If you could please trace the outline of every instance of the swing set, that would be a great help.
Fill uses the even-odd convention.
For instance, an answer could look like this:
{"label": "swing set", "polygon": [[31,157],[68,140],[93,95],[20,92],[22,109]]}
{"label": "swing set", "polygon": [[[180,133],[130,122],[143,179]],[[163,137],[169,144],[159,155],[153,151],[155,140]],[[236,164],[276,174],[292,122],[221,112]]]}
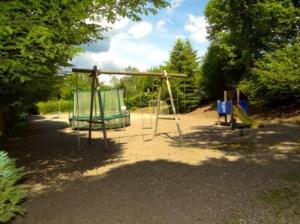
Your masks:
{"label": "swing set", "polygon": [[[85,101],[89,100],[89,114],[82,117],[78,116],[80,111],[79,104],[80,106],[80,95],[81,93],[77,90],[74,95],[74,102],[78,102],[75,104],[74,110],[77,116],[72,116],[72,122],[77,122],[77,126],[79,121],[86,121],[88,124],[88,140],[89,144],[91,143],[93,124],[100,124],[103,135],[104,144],[106,149],[109,150],[109,145],[107,139],[107,134],[106,130],[108,121],[115,119],[124,119],[126,113],[109,114],[105,113],[103,100],[105,100],[105,91],[100,90],[100,87],[98,79],[99,75],[120,75],[139,76],[143,76],[158,77],[160,81],[159,83],[157,99],[156,104],[155,124],[153,136],[158,136],[158,123],[159,119],[165,119],[159,116],[161,109],[161,99],[163,82],[166,82],[168,92],[170,99],[173,116],[173,120],[174,120],[176,124],[177,132],[178,137],[182,140],[181,129],[180,130],[179,120],[177,116],[170,82],[170,78],[184,78],[188,77],[184,74],[168,74],[166,70],[162,73],[148,72],[139,72],[117,71],[108,71],[98,70],[96,65],[92,69],[73,68],[72,72],[76,73],[80,73],[89,74],[92,79],[91,84],[91,89],[89,94],[86,94]],[[117,95],[109,99],[118,99],[118,107],[120,112],[125,106],[124,103],[121,99],[119,90],[116,90]],[[112,103],[112,101],[108,101],[108,105]],[[95,110],[99,107],[99,111]]]}

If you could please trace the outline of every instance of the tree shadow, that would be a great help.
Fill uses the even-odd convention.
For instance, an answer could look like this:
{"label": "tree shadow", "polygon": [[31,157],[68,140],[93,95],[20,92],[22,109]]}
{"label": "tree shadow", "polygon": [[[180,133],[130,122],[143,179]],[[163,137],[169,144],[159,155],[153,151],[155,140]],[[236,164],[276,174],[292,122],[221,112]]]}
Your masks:
{"label": "tree shadow", "polygon": [[[83,177],[67,184],[60,189],[52,189],[43,195],[25,203],[29,215],[21,218],[15,223],[36,223],[43,224],[70,223],[74,224],[85,223],[89,224],[96,223],[185,223],[222,223],[237,214],[247,220],[255,219],[261,221],[244,223],[264,223],[260,219],[264,220],[264,206],[257,201],[258,196],[264,191],[269,189],[280,181],[278,176],[286,172],[299,169],[299,162],[295,161],[296,154],[290,153],[286,159],[278,160],[268,165],[260,164],[243,159],[235,161],[230,161],[225,158],[217,159],[210,159],[199,165],[190,165],[166,160],[144,161],[122,166],[108,171],[105,175],[89,177]],[[275,216],[271,223],[278,223]]]}
{"label": "tree shadow", "polygon": [[291,152],[300,152],[300,126],[296,124],[287,123],[285,124],[269,124],[262,128],[255,129],[233,130],[227,127],[213,125],[209,126],[196,126],[193,131],[183,135],[184,143],[179,145],[179,141],[170,141],[171,146],[178,147],[184,147],[199,148],[199,150],[208,148],[220,150],[229,155],[237,155],[251,159],[268,159],[272,160],[273,158],[278,157],[278,154],[284,155]]}
{"label": "tree shadow", "polygon": [[68,124],[62,121],[46,119],[40,116],[35,116],[32,121],[26,134],[22,137],[8,139],[4,147],[11,157],[16,159],[17,165],[25,167],[28,181],[28,185],[38,184],[40,187],[47,188],[51,187],[61,180],[66,180],[69,178],[80,176],[85,171],[104,165],[118,161],[122,150],[122,144],[109,140],[110,151],[105,150],[103,139],[97,138],[93,138],[90,145],[88,142],[86,133],[80,132],[80,139],[76,132],[68,128]]}
{"label": "tree shadow", "polygon": [[[167,160],[144,161],[111,167],[99,175],[89,176],[75,175],[110,163],[117,163],[121,158],[123,146],[113,141],[109,142],[115,153],[105,153],[103,142],[98,139],[94,139],[91,145],[87,145],[87,138],[82,135],[82,146],[80,150],[76,150],[76,136],[74,132],[66,132],[67,124],[63,122],[38,119],[29,130],[26,137],[9,141],[6,146],[11,157],[18,158],[18,164],[26,166],[29,178],[32,182],[47,185],[40,193],[28,199],[24,204],[28,214],[23,218],[19,218],[12,223],[79,224],[108,223],[214,223],[221,223],[236,215],[250,221],[244,223],[264,223],[264,215],[269,211],[258,200],[259,195],[275,186],[282,181],[281,176],[300,170],[299,144],[299,126],[289,124],[285,125],[279,124],[269,125],[262,129],[246,129],[244,136],[240,136],[238,130],[232,131],[225,127],[211,126],[196,126],[194,131],[183,136],[185,142],[183,146],[166,137],[172,146],[202,149],[207,148],[216,149],[224,152],[224,156],[220,158],[209,158],[204,161],[199,158],[199,162],[195,165]],[[271,215],[269,223],[278,223],[275,215]],[[226,155],[237,155],[236,160],[230,160]],[[58,178],[62,175],[68,177],[73,175],[77,178]]]}

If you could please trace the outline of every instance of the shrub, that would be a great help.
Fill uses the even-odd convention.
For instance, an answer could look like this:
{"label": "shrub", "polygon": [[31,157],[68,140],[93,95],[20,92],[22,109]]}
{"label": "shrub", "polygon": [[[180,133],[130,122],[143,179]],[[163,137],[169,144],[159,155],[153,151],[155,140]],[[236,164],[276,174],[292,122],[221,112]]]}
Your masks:
{"label": "shrub", "polygon": [[17,214],[23,214],[24,211],[20,204],[26,196],[25,192],[20,185],[17,185],[20,180],[24,175],[23,168],[16,168],[15,161],[9,158],[7,153],[3,151],[0,151],[0,223],[9,221],[11,219]]}
{"label": "shrub", "polygon": [[[36,104],[38,108],[39,113],[45,114],[58,113],[59,107],[59,101],[57,100],[48,100],[50,101],[43,102],[39,102]],[[60,111],[63,112],[67,112],[72,110],[72,102],[70,101],[65,100],[61,100],[60,103]]]}

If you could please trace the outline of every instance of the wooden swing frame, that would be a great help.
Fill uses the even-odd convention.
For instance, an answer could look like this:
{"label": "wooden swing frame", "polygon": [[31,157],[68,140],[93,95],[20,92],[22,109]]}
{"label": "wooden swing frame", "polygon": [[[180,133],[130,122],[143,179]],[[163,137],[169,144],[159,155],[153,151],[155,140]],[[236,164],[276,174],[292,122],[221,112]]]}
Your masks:
{"label": "wooden swing frame", "polygon": [[88,124],[89,122],[89,128],[88,141],[91,145],[92,131],[92,123],[94,123],[93,118],[94,95],[97,89],[101,117],[101,121],[95,121],[102,124],[102,129],[105,148],[109,151],[109,145],[107,139],[107,135],[105,122],[104,117],[104,111],[102,103],[102,99],[101,95],[99,82],[97,77],[101,75],[122,75],[137,76],[141,76],[160,77],[160,83],[158,91],[157,102],[157,107],[155,119],[154,137],[158,135],[158,119],[164,119],[159,117],[160,105],[162,90],[163,81],[165,81],[167,86],[168,92],[170,98],[173,115],[176,123],[177,134],[181,141],[182,139],[181,131],[179,121],[177,115],[170,83],[169,78],[184,78],[188,77],[184,74],[168,74],[165,69],[163,73],[153,72],[140,72],[118,71],[112,71],[98,70],[96,64],[93,69],[73,68],[72,72],[76,73],[80,73],[89,74],[92,79],[91,86],[91,95],[90,114]]}

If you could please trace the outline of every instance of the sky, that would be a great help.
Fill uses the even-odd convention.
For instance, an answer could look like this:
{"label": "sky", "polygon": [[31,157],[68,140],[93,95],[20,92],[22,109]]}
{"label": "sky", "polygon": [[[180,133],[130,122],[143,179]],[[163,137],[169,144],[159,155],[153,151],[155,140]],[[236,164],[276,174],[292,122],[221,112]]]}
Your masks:
{"label": "sky", "polygon": [[105,34],[106,39],[88,45],[84,45],[85,52],[78,55],[73,59],[71,63],[74,67],[87,68],[92,68],[95,64],[99,69],[108,70],[122,70],[129,65],[136,67],[141,71],[145,71],[150,68],[162,64],[168,60],[169,54],[177,38],[186,38],[190,40],[194,49],[198,51],[198,55],[201,56],[205,53],[209,43],[206,37],[206,23],[204,15],[204,10],[208,0],[170,0],[171,7],[159,10],[157,15],[142,16],[142,20],[138,22],[133,22],[126,18],[122,18],[114,24],[111,24],[112,29]]}

